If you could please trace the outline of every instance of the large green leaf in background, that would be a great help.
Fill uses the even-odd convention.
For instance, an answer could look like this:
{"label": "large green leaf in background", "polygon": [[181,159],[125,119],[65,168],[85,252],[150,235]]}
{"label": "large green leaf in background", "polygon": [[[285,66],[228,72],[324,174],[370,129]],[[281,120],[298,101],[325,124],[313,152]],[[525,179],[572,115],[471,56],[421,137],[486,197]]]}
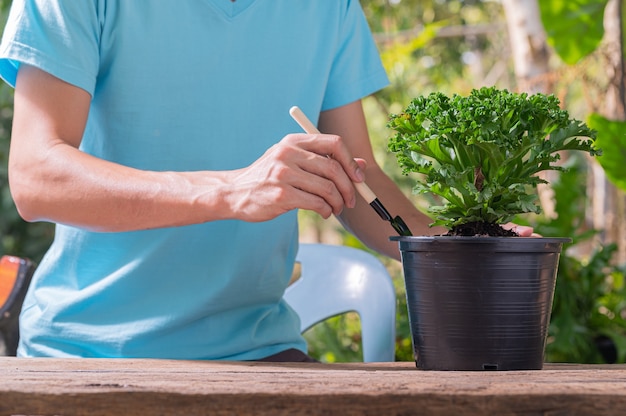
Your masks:
{"label": "large green leaf in background", "polygon": [[626,191],[626,121],[611,121],[597,114],[592,114],[589,118],[588,125],[599,132],[595,143],[602,151],[602,155],[596,158],[603,168],[608,178],[621,190]]}
{"label": "large green leaf in background", "polygon": [[540,9],[542,21],[548,37],[548,43],[552,46],[563,61],[570,65],[574,64],[597,48],[602,39],[604,32],[603,23],[604,9],[608,0],[539,0]]}

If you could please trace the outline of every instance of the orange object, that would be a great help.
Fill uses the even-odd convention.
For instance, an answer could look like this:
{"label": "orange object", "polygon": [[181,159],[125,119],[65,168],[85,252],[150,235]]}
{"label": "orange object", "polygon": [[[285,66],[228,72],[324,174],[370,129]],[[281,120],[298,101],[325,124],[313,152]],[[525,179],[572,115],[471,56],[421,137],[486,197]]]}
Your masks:
{"label": "orange object", "polygon": [[21,265],[21,259],[17,257],[4,255],[0,260],[0,310],[4,307],[14,289],[18,275],[19,269]]}

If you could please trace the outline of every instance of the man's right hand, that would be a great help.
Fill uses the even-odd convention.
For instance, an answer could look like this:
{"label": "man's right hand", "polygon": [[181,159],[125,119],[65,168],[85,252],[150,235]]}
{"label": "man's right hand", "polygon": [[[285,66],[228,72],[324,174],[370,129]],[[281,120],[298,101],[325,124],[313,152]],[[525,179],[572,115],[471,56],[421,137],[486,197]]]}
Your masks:
{"label": "man's right hand", "polygon": [[365,161],[353,157],[339,136],[333,135],[290,134],[266,151],[262,157],[246,168],[234,171],[232,176],[228,179],[232,186],[232,194],[226,198],[236,218],[248,221],[265,221],[294,209],[303,209],[315,211],[324,218],[328,218],[331,214],[339,215],[345,207],[350,208],[355,206],[357,196],[352,182],[360,182],[364,180]]}

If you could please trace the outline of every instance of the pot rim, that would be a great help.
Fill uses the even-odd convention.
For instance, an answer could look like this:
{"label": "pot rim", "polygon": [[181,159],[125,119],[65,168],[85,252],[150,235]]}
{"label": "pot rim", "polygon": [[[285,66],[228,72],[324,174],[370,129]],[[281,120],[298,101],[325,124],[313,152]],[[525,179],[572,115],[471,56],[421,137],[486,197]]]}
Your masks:
{"label": "pot rim", "polygon": [[409,242],[422,242],[426,243],[432,241],[447,243],[492,243],[505,241],[509,243],[516,244],[537,243],[541,242],[546,243],[569,243],[573,241],[571,237],[516,237],[502,236],[498,237],[486,236],[446,236],[441,235],[437,236],[393,236],[389,237],[390,241]]}
{"label": "pot rim", "polygon": [[527,253],[533,252],[538,253],[546,253],[550,252],[561,253],[564,244],[572,242],[572,238],[558,237],[502,237],[466,236],[392,236],[389,240],[398,242],[399,249],[402,253],[406,251],[419,252],[454,252],[460,250],[476,252]]}

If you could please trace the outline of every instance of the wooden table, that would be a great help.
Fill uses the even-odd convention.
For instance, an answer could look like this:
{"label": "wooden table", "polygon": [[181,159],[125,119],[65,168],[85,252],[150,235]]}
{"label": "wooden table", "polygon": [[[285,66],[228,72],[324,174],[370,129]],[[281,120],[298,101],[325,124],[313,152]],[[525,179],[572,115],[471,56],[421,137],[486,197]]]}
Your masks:
{"label": "wooden table", "polygon": [[317,414],[358,415],[545,415],[626,415],[626,365],[596,366],[568,365],[547,365],[539,371],[483,372],[442,372],[418,371],[412,362],[355,364],[290,364],[176,361],[164,360],[56,359],[25,359],[0,356],[0,415],[206,415],[313,415]]}

